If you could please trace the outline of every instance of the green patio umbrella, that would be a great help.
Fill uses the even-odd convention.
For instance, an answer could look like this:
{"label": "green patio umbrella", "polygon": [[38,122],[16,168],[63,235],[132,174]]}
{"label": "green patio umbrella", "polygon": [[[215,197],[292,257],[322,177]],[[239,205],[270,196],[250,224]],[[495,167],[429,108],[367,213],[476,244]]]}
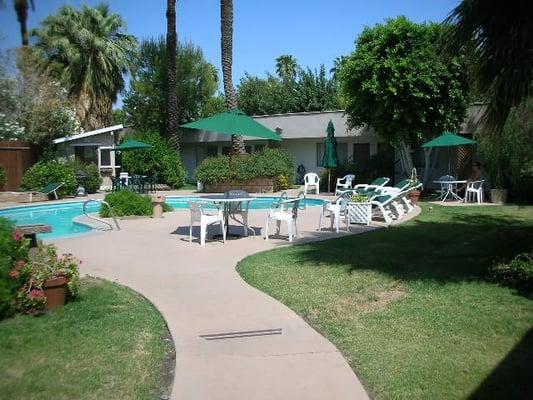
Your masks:
{"label": "green patio umbrella", "polygon": [[327,168],[328,170],[328,192],[330,192],[330,168],[335,168],[339,165],[337,150],[337,143],[334,134],[335,129],[333,124],[330,119],[326,130],[327,134],[324,144],[324,155],[322,161],[322,167]]}
{"label": "green patio umbrella", "polygon": [[439,136],[424,144],[420,147],[426,148],[437,147],[452,147],[461,145],[472,144],[477,143],[473,140],[469,139],[447,131]]}
{"label": "green patio umbrella", "polygon": [[150,144],[145,143],[137,140],[130,139],[115,147],[113,150],[118,151],[132,150],[145,149],[153,148],[154,147]]}
{"label": "green patio umbrella", "polygon": [[476,143],[475,141],[458,135],[449,131],[445,131],[444,133],[437,137],[422,145],[421,148],[425,148],[448,147],[448,159],[449,161],[448,170],[449,174],[451,172],[450,159],[450,148],[459,146],[464,145],[472,144]]}
{"label": "green patio umbrella", "polygon": [[202,119],[182,125],[181,127],[201,130],[221,133],[231,135],[236,135],[249,136],[278,141],[281,141],[281,137],[277,133],[257,122],[252,118],[248,116],[243,112],[237,109],[233,109],[213,116]]}

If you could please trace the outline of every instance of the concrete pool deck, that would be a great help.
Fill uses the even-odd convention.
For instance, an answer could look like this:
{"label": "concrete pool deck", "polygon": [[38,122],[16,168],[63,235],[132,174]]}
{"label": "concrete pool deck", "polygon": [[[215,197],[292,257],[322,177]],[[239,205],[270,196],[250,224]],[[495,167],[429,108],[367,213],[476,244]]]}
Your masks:
{"label": "concrete pool deck", "polygon": [[[137,219],[121,221],[121,231],[101,232],[69,238],[51,240],[64,252],[71,252],[83,261],[81,272],[119,282],[141,293],[155,305],[165,318],[174,341],[176,352],[176,366],[172,394],[174,399],[368,399],[367,393],[341,353],[289,308],[244,282],[236,272],[235,266],[244,257],[262,251],[288,245],[285,236],[265,241],[262,237],[267,211],[255,210],[250,213],[250,225],[257,231],[257,236],[230,240],[226,244],[209,240],[203,248],[195,241],[188,243],[189,213],[185,209],[165,214],[164,219]],[[295,244],[343,236],[349,233],[316,232],[320,207],[311,207],[299,213],[298,224],[301,236]],[[352,234],[370,231],[380,226],[353,226]],[[256,333],[240,334],[234,332],[252,332]],[[198,228],[193,232],[198,237]]]}

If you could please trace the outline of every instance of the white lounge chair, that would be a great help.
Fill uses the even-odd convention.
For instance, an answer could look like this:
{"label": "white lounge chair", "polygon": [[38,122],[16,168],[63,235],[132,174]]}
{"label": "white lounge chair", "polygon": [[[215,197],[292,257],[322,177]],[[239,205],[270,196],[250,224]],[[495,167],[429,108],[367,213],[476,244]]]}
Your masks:
{"label": "white lounge chair", "polygon": [[218,207],[213,212],[209,212],[204,209],[204,206],[213,206],[214,203],[198,201],[189,201],[189,205],[191,212],[191,217],[189,235],[189,242],[192,242],[192,231],[194,223],[200,223],[200,242],[201,246],[204,246],[207,233],[207,229],[208,225],[219,223],[221,228],[221,230],[224,244],[226,240],[226,232],[225,230],[223,213],[222,209]]}
{"label": "white lounge chair", "polygon": [[478,180],[476,181],[468,182],[465,192],[464,202],[466,203],[470,201],[474,202],[475,200],[479,204],[483,203],[484,200],[483,187],[485,180]]}
{"label": "white lounge chair", "polygon": [[340,225],[341,219],[344,219],[346,225],[346,229],[349,233],[350,229],[350,224],[348,212],[348,199],[351,194],[352,193],[346,192],[340,195],[336,200],[332,202],[324,203],[319,219],[319,223],[318,230],[321,231],[322,222],[322,218],[329,217],[330,219],[330,229],[333,230],[333,225],[338,234],[340,230]]}
{"label": "white lounge chair", "polygon": [[286,193],[283,193],[278,202],[272,205],[267,218],[265,230],[265,240],[269,240],[269,233],[270,221],[276,221],[276,234],[279,235],[280,231],[281,222],[286,222],[287,224],[288,236],[289,242],[292,242],[293,238],[298,236],[297,223],[297,218],[301,200],[305,197],[301,191],[295,199],[287,199]]}
{"label": "white lounge chair", "polygon": [[306,173],[304,177],[304,195],[307,195],[307,191],[311,188],[313,188],[316,190],[316,194],[319,194],[319,188],[320,180],[319,176],[315,173]]}
{"label": "white lounge chair", "polygon": [[374,211],[378,211],[384,219],[387,224],[394,222],[392,221],[400,218],[401,212],[398,201],[400,201],[407,193],[407,191],[402,191],[404,192],[391,193],[379,195],[373,197],[370,202],[374,207]]}
{"label": "white lounge chair", "polygon": [[346,175],[342,178],[337,178],[336,186],[335,195],[337,195],[343,192],[352,188],[353,181],[355,180],[355,175],[351,174],[347,174],[349,175]]}

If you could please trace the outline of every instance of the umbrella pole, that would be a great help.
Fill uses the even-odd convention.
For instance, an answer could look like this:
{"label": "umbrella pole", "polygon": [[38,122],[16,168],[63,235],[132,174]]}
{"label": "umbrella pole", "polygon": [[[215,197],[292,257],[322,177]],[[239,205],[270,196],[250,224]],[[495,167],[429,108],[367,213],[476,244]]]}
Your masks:
{"label": "umbrella pole", "polygon": [[332,192],[331,191],[330,188],[330,173],[331,171],[328,167],[328,193]]}

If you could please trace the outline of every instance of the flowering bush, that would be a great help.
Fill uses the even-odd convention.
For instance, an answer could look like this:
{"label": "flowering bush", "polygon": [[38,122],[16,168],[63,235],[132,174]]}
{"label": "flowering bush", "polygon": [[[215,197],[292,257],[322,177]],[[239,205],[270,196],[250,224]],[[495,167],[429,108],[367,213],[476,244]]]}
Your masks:
{"label": "flowering bush", "polygon": [[78,288],[79,272],[78,267],[81,262],[70,254],[63,254],[60,258],[54,245],[48,244],[39,246],[36,253],[34,254],[29,262],[21,262],[16,264],[10,273],[10,277],[20,283],[20,287],[16,295],[15,302],[15,308],[19,311],[34,314],[42,312],[46,301],[43,290],[43,285],[47,280],[64,277],[68,282],[68,292],[69,298],[78,294]]}
{"label": "flowering bush", "polygon": [[19,231],[14,230],[14,226],[12,222],[4,218],[0,218],[0,319],[10,315],[14,310],[12,301],[15,296],[20,285],[19,278],[20,272],[28,260],[28,254],[29,240],[24,238],[24,235]]}

